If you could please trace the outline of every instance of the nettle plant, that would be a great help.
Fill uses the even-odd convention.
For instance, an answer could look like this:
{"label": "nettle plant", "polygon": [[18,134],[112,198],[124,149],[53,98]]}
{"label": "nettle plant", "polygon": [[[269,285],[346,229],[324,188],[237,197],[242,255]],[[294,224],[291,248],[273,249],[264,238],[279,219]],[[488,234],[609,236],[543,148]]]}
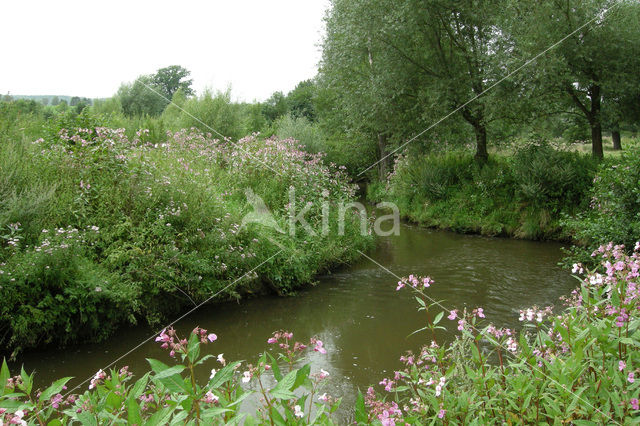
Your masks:
{"label": "nettle plant", "polygon": [[[216,341],[218,336],[196,326],[187,339],[181,339],[174,328],[164,329],[156,339],[176,363],[170,366],[156,359],[147,359],[152,370],[136,380],[126,366],[119,370],[97,371],[83,394],[67,393],[63,395],[70,377],[62,378],[43,391],[33,389],[33,376],[22,370],[19,376],[11,377],[5,361],[0,371],[0,424],[38,424],[42,425],[83,424],[132,424],[143,425],[186,424],[266,424],[277,425],[318,424],[334,424],[330,416],[339,408],[340,400],[320,392],[330,374],[323,370],[313,373],[309,363],[301,365],[307,351],[327,352],[321,340],[313,337],[308,345],[293,341],[293,333],[282,331],[274,333],[267,343],[278,345],[281,351],[275,356],[266,350],[253,365],[241,361],[227,362],[222,354],[201,356],[201,346]],[[208,362],[216,363],[207,383],[201,384],[196,381],[195,368]],[[253,415],[240,410],[242,402],[251,397],[255,407]]]}
{"label": "nettle plant", "polygon": [[569,423],[579,425],[602,424],[638,424],[640,417],[639,403],[640,341],[640,243],[636,243],[632,254],[627,256],[623,245],[615,246],[611,243],[594,251],[593,257],[600,261],[601,268],[589,271],[579,264],[573,265],[573,272],[582,284],[564,301],[567,307],[558,315],[550,308],[530,308],[520,312],[520,321],[524,322],[523,330],[500,329],[491,324],[482,325],[485,316],[482,308],[460,312],[456,310],[448,312],[448,319],[455,321],[461,334],[447,347],[438,345],[435,333],[447,312],[441,311],[432,318],[430,313],[439,302],[429,303],[428,289],[433,283],[432,279],[412,276],[400,280],[397,289],[408,288],[415,292],[420,309],[426,313],[427,323],[423,330],[429,332],[432,341],[417,354],[408,353],[400,358],[405,367],[392,378],[386,378],[380,382],[387,394],[382,397],[371,387],[364,398],[361,394],[356,409],[356,417],[365,422],[379,422],[384,425],[430,423],[436,421],[448,424],[498,424]]}

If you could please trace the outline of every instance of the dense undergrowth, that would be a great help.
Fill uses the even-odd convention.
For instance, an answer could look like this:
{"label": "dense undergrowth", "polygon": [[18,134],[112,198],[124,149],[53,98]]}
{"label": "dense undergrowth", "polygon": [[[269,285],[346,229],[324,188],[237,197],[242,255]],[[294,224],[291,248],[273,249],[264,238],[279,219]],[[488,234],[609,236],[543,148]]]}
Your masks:
{"label": "dense undergrowth", "polygon": [[398,158],[393,171],[385,184],[370,185],[368,192],[369,198],[396,202],[403,216],[410,220],[429,226],[462,232],[530,239],[549,239],[573,241],[588,248],[580,250],[584,259],[584,253],[590,253],[599,241],[615,240],[629,244],[639,237],[637,188],[640,181],[640,162],[637,148],[630,148],[621,158],[609,159],[599,163],[587,155],[556,148],[547,143],[538,141],[522,145],[509,155],[494,154],[483,166],[475,162],[471,153],[460,151]]}
{"label": "dense undergrowth", "polygon": [[[321,154],[307,154],[292,140],[245,138],[238,141],[218,140],[195,129],[167,133],[161,137],[146,130],[136,131],[101,126],[101,117],[89,115],[61,115],[48,121],[39,140],[19,136],[16,127],[4,129],[0,151],[0,299],[0,344],[5,350],[104,338],[120,325],[141,320],[154,324],[187,306],[204,301],[216,293],[216,300],[236,299],[244,294],[268,291],[287,294],[303,283],[310,283],[316,273],[335,264],[349,261],[372,241],[370,236],[360,234],[360,222],[348,214],[342,236],[333,219],[327,232],[319,232],[322,225],[321,202],[330,200],[330,205],[354,199],[355,190],[339,167],[324,164]],[[262,198],[273,214],[275,227],[241,222],[245,215],[252,212],[255,195]],[[296,233],[288,233],[289,212],[297,214],[307,202],[313,206],[304,218],[317,233],[312,234],[299,227]],[[290,187],[296,192],[291,199]]]}
{"label": "dense undergrowth", "polygon": [[[565,301],[564,309],[530,307],[519,313],[525,329],[518,331],[483,324],[485,313],[481,306],[470,311],[446,308],[430,297],[430,288],[437,284],[428,277],[408,276],[397,283],[397,290],[408,289],[415,292],[419,307],[426,315],[425,338],[428,343],[417,353],[408,352],[400,357],[404,368],[381,380],[379,393],[371,386],[364,395],[359,394],[354,407],[346,408],[353,414],[354,424],[529,424],[636,424],[640,409],[640,383],[638,379],[640,358],[640,288],[640,243],[635,244],[632,255],[626,255],[624,246],[610,244],[592,253],[601,265],[591,271],[576,263],[572,270],[582,283]],[[229,362],[221,355],[201,355],[201,345],[217,340],[215,334],[196,327],[188,338],[181,339],[173,329],[163,330],[155,340],[176,360],[174,366],[149,358],[150,371],[136,378],[125,368],[108,372],[100,370],[81,385],[84,389],[65,389],[69,378],[61,378],[43,391],[33,390],[33,376],[24,372],[12,378],[5,362],[0,370],[0,419],[10,424],[102,424],[260,424],[283,425],[335,424],[333,414],[341,403],[340,397],[321,391],[330,374],[303,361],[307,351],[326,352],[322,341],[314,338],[307,344],[293,341],[293,333],[278,330],[266,342],[279,348],[263,352],[254,364],[237,361]],[[447,319],[456,322],[460,333],[450,345],[437,341],[436,332]],[[211,369],[210,381],[198,384],[192,373],[196,367]],[[242,402],[253,394],[258,396],[257,402],[242,409]]]}

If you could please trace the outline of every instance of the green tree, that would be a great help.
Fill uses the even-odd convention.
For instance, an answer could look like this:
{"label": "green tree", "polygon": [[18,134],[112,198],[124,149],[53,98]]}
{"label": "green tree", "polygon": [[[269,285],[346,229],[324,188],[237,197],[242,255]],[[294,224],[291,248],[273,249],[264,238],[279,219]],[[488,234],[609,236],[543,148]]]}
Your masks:
{"label": "green tree", "polygon": [[179,65],[172,65],[167,67],[158,69],[152,78],[154,85],[166,99],[171,100],[176,92],[180,90],[188,97],[194,94],[192,87],[193,80],[188,78],[191,72]]}
{"label": "green tree", "polygon": [[297,84],[297,86],[287,94],[287,103],[292,116],[296,118],[303,117],[312,122],[315,121],[316,115],[314,105],[314,99],[316,88],[314,81],[310,80],[306,80]]}
{"label": "green tree", "polygon": [[146,115],[155,116],[161,114],[168,103],[165,99],[158,95],[159,88],[155,86],[153,76],[144,75],[139,77],[132,84],[123,84],[119,89],[117,94],[124,113],[128,116],[137,116]]}
{"label": "green tree", "polygon": [[289,107],[286,96],[280,91],[276,91],[263,104],[263,113],[267,120],[270,125],[272,123],[280,117],[286,115],[289,111]]}
{"label": "green tree", "polygon": [[[602,134],[604,98],[614,99],[616,90],[610,89],[630,80],[637,71],[638,43],[640,36],[640,18],[638,3],[624,0],[543,0],[533,3],[526,0],[517,0],[515,10],[517,17],[513,32],[516,36],[518,51],[528,57],[549,50],[537,60],[531,82],[539,91],[558,98],[560,102],[569,102],[588,121],[591,131],[592,155],[598,158],[603,158]],[[555,45],[568,36],[567,40]],[[605,105],[615,105],[611,101]]]}

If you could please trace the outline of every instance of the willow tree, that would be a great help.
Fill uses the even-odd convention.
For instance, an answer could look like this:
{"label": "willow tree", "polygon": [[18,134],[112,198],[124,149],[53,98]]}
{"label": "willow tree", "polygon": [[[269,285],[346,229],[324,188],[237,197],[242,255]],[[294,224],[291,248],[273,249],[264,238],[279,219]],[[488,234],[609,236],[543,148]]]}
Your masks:
{"label": "willow tree", "polygon": [[591,131],[592,155],[598,158],[603,158],[602,132],[603,116],[603,98],[608,96],[606,91],[629,81],[637,71],[638,48],[640,39],[640,22],[637,2],[626,0],[541,0],[534,3],[527,0],[516,0],[514,10],[518,17],[514,30],[520,51],[526,56],[532,56],[540,52],[547,52],[538,59],[532,70],[532,83],[538,86],[540,90],[570,102],[589,124]]}
{"label": "willow tree", "polygon": [[451,115],[468,124],[475,134],[476,158],[484,163],[488,157],[488,127],[497,103],[505,103],[505,97],[490,89],[500,77],[508,44],[500,27],[505,0],[461,0],[456,2],[437,0],[411,0],[400,2],[391,0],[355,1],[334,0],[328,21],[322,72],[340,91],[347,112],[364,126],[368,126],[377,133],[381,141],[384,135],[395,134],[407,139],[412,135],[405,130],[410,129],[416,134]]}

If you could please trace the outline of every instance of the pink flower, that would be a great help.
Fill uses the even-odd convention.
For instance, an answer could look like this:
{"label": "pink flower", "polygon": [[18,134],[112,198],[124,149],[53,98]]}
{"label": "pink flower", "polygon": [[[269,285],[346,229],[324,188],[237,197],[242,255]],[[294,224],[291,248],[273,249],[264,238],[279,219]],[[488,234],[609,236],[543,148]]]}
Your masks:
{"label": "pink flower", "polygon": [[398,281],[398,282],[397,286],[396,291],[398,291],[404,287],[405,285],[402,281]]}
{"label": "pink flower", "polygon": [[217,403],[219,399],[219,397],[215,395],[210,391],[208,391],[205,395],[203,402],[210,404],[213,403]]}
{"label": "pink flower", "polygon": [[276,343],[277,341],[278,340],[274,337],[272,337],[267,340],[267,343],[272,344]]}
{"label": "pink flower", "polygon": [[217,340],[217,335],[213,333],[209,333],[211,334],[208,334],[207,338],[209,341],[210,342],[215,342],[213,341]]}
{"label": "pink flower", "polygon": [[637,398],[633,398],[629,401],[631,406],[634,410],[639,410],[640,408],[639,400]]}
{"label": "pink flower", "polygon": [[629,383],[634,383],[635,379],[634,374],[634,372],[630,372],[627,379]]}
{"label": "pink flower", "polygon": [[447,318],[450,320],[455,320],[457,318],[457,314],[458,310],[456,308],[455,310],[451,310],[449,316]]}
{"label": "pink flower", "polygon": [[619,361],[619,367],[618,365],[619,371],[623,371],[626,367],[626,363],[623,361]]}
{"label": "pink flower", "polygon": [[441,408],[438,414],[438,418],[442,419],[442,417],[443,419],[446,413],[446,410],[445,410]]}
{"label": "pink flower", "polygon": [[323,354],[326,354],[327,352],[325,348],[323,347],[323,343],[321,340],[317,340],[315,343],[314,351],[319,352]]}

